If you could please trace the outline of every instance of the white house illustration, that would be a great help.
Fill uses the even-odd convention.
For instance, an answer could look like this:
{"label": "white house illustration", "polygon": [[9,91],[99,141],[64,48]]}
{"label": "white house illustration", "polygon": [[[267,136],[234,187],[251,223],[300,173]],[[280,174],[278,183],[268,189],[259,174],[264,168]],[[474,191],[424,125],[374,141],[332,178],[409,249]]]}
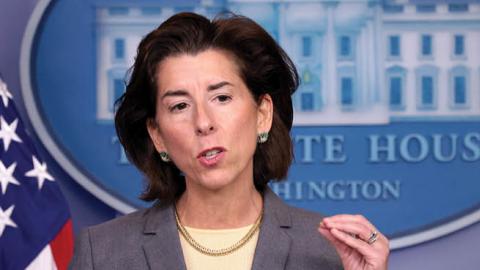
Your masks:
{"label": "white house illustration", "polygon": [[293,97],[295,112],[294,125],[340,125],[387,124],[393,121],[424,120],[428,121],[445,120],[480,119],[480,1],[430,1],[426,0],[392,1],[353,0],[346,1],[296,0],[272,1],[253,0],[213,1],[174,1],[144,6],[118,1],[117,6],[97,6],[97,117],[99,121],[112,122],[115,101],[124,91],[127,70],[133,63],[137,46],[143,36],[173,14],[180,11],[193,11],[212,18],[220,12],[227,10],[250,17],[259,23],[269,32],[294,60],[301,78],[301,86]]}

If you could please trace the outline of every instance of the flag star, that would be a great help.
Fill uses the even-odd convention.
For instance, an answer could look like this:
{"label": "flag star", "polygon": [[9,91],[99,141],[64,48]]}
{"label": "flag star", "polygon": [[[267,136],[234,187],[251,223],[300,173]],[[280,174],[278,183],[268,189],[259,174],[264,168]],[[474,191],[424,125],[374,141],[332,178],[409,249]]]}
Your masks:
{"label": "flag star", "polygon": [[13,173],[15,169],[16,166],[16,162],[12,163],[7,169],[1,160],[0,161],[0,182],[2,193],[3,194],[5,194],[7,190],[7,187],[9,183],[19,185],[21,184],[13,177]]}
{"label": "flag star", "polygon": [[2,236],[6,226],[10,226],[16,228],[17,228],[17,225],[12,221],[11,216],[13,212],[14,208],[14,204],[7,209],[8,210],[3,211],[3,210],[0,206],[0,237]]}
{"label": "flag star", "polygon": [[8,91],[7,86],[0,78],[0,96],[3,102],[4,106],[4,107],[8,107],[8,100],[13,98],[11,93]]}
{"label": "flag star", "polygon": [[16,133],[17,123],[18,125],[18,119],[16,119],[9,125],[3,117],[0,117],[0,139],[3,139],[4,150],[7,151],[12,140],[21,143],[22,141]]}
{"label": "flag star", "polygon": [[47,171],[47,165],[45,162],[41,163],[35,156],[32,156],[33,166],[34,166],[32,170],[26,172],[25,176],[32,177],[36,177],[38,181],[38,186],[39,190],[41,189],[45,180],[54,181],[54,179]]}

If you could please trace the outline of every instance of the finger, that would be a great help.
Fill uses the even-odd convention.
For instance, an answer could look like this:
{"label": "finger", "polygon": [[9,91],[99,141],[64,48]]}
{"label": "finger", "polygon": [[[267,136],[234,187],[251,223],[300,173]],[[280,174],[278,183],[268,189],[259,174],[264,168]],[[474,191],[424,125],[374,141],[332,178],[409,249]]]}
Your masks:
{"label": "finger", "polygon": [[328,228],[328,226],[324,223],[326,222],[322,221],[319,223],[319,227],[322,228]]}
{"label": "finger", "polygon": [[331,234],[337,239],[344,243],[346,245],[354,249],[365,257],[370,258],[375,256],[375,251],[373,247],[365,242],[361,240],[356,239],[341,231],[335,228],[334,228],[330,230]]}
{"label": "finger", "polygon": [[[359,240],[360,240],[368,244],[377,250],[382,249],[388,249],[388,239],[379,232],[377,231],[371,231],[363,225],[356,223],[347,223],[335,224],[331,223],[329,228],[333,229],[334,228],[339,230],[353,237],[358,236]],[[376,234],[375,238],[371,243],[372,238],[374,238],[374,234]]]}
{"label": "finger", "polygon": [[343,244],[340,240],[334,237],[331,233],[329,229],[322,228],[318,228],[318,231],[326,238],[331,242],[333,243],[334,242],[342,243]]}
{"label": "finger", "polygon": [[363,224],[354,222],[347,223],[325,222],[324,225],[325,227],[330,229],[335,228],[339,230],[354,236],[358,237],[362,240],[364,241],[368,241],[372,235],[372,231],[373,232],[370,228]]}
{"label": "finger", "polygon": [[323,221],[326,222],[334,222],[339,223],[348,222],[352,222],[364,224],[370,228],[375,229],[374,225],[370,223],[368,219],[361,215],[355,215],[339,214],[341,215],[336,215],[324,218]]}
{"label": "finger", "polygon": [[374,231],[375,232],[378,231],[372,223],[363,216],[361,215],[349,215],[344,214],[340,215],[337,215],[326,218],[322,220],[327,226],[332,223],[339,224],[352,223],[357,224],[362,227],[365,228],[359,236],[364,240],[368,240],[372,235]]}
{"label": "finger", "polygon": [[350,247],[334,236],[332,234],[329,229],[319,228],[318,229],[318,230],[335,248],[340,255],[342,252],[343,251]]}
{"label": "finger", "polygon": [[[383,234],[379,233],[377,229],[364,217],[360,215],[352,215],[341,214],[322,219],[322,222],[324,226],[331,229],[331,228],[335,227],[341,231],[347,233],[351,239],[352,234],[358,234],[362,240],[366,243],[369,241],[375,231],[378,236],[374,246],[378,248],[378,250],[383,249],[388,250],[389,248],[388,240]],[[358,227],[351,227],[356,226]],[[345,225],[345,227],[342,226]]]}

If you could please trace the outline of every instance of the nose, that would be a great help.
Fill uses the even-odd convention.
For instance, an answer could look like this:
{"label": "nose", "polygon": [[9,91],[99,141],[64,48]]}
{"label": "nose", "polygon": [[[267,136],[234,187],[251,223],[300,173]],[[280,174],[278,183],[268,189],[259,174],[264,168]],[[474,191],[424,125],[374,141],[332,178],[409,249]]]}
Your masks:
{"label": "nose", "polygon": [[215,124],[212,113],[206,107],[199,105],[196,110],[196,126],[195,131],[196,135],[203,136],[213,133],[216,129]]}

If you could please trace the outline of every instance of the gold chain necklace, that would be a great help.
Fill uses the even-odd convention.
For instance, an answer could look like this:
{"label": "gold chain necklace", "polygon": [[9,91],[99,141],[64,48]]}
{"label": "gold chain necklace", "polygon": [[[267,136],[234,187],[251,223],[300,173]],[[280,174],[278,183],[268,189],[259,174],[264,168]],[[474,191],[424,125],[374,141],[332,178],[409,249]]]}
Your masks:
{"label": "gold chain necklace", "polygon": [[252,227],[247,233],[247,234],[238,241],[229,247],[215,250],[213,249],[207,248],[203,246],[194,239],[188,232],[185,227],[181,223],[175,206],[175,215],[177,227],[180,232],[186,241],[195,249],[201,253],[205,255],[212,256],[224,256],[232,253],[244,246],[254,235],[258,229],[259,229],[263,219],[263,208],[259,216]]}

